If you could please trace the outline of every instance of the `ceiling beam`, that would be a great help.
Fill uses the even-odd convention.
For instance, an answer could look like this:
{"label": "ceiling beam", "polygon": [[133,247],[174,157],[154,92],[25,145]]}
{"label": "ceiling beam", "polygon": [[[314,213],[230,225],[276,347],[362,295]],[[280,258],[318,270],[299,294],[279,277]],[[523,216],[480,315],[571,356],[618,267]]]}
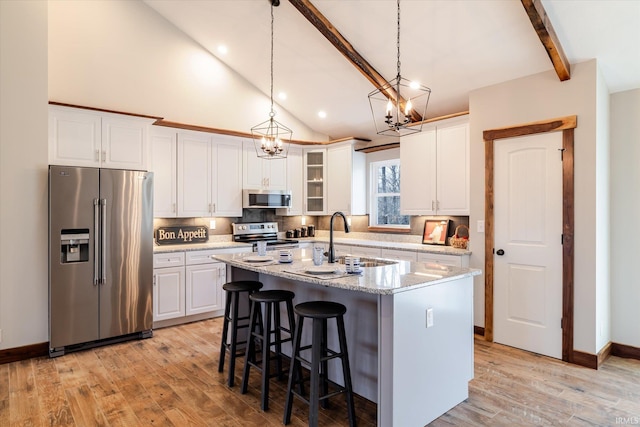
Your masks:
{"label": "ceiling beam", "polygon": [[[346,57],[353,66],[357,69],[377,88],[386,84],[387,80],[370,65],[355,49],[350,43],[312,3],[308,0],[288,0],[323,36],[329,40],[338,51]],[[395,102],[397,98],[397,93],[392,87],[381,92],[388,98]],[[411,118],[413,122],[422,121],[423,119],[417,111],[411,110]],[[399,97],[400,108],[404,109],[406,102],[402,97]]]}
{"label": "ceiling beam", "polygon": [[558,76],[561,81],[569,80],[571,76],[570,71],[570,65],[565,55],[559,40],[542,4],[541,0],[520,0],[533,26],[551,61]]}

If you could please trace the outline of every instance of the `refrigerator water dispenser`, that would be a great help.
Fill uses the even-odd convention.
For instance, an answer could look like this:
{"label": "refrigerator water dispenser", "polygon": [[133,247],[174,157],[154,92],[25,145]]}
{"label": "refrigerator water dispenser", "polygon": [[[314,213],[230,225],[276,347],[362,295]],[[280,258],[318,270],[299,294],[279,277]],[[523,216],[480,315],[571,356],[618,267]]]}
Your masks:
{"label": "refrigerator water dispenser", "polygon": [[70,230],[62,230],[60,235],[61,249],[61,263],[89,262],[89,229],[72,229]]}

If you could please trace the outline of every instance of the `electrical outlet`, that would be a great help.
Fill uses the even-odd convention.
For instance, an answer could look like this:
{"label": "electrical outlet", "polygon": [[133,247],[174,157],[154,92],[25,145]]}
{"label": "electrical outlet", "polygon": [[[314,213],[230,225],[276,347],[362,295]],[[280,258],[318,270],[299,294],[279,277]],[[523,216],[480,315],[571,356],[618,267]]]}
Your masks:
{"label": "electrical outlet", "polygon": [[307,217],[303,216],[301,218],[301,225],[304,225],[302,226],[306,225],[306,218]]}
{"label": "electrical outlet", "polygon": [[429,328],[433,326],[434,325],[433,308],[428,308],[426,311],[426,327]]}
{"label": "electrical outlet", "polygon": [[210,225],[209,229],[214,230],[216,229],[216,221],[215,219],[211,219],[210,221]]}

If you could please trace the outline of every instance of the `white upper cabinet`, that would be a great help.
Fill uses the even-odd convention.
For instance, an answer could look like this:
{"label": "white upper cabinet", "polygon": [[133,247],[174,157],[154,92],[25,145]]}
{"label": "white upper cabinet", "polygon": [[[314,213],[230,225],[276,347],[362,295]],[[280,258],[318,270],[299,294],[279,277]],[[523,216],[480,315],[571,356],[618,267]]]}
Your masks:
{"label": "white upper cabinet", "polygon": [[290,145],[286,162],[286,170],[287,174],[286,189],[291,192],[291,206],[288,208],[276,209],[277,215],[294,216],[302,215],[304,211],[304,197],[303,182],[304,178],[303,167],[303,149],[297,146]]}
{"label": "white upper cabinet", "polygon": [[58,165],[143,170],[147,170],[147,150],[148,127],[155,119],[100,112],[77,108],[49,105],[49,163]]}
{"label": "white upper cabinet", "polygon": [[240,141],[229,137],[225,137],[199,132],[179,132],[177,140],[177,217],[191,217],[242,216],[242,147]]}
{"label": "white upper cabinet", "polygon": [[212,183],[211,178],[211,135],[193,132],[185,133],[179,132],[177,138],[177,217],[209,217],[212,209],[211,202]]}
{"label": "white upper cabinet", "polygon": [[214,135],[202,132],[186,131],[169,128],[154,127],[151,132],[150,143],[151,168],[154,172],[154,216],[163,218],[176,217],[233,217],[242,216],[242,146],[240,140],[230,137]]}
{"label": "white upper cabinet", "polygon": [[436,129],[425,130],[425,131],[407,136],[401,138],[400,149],[400,168],[401,174],[400,187],[401,213],[407,215],[435,214],[436,186],[435,174],[436,170]]}
{"label": "white upper cabinet", "polygon": [[353,141],[332,145],[327,150],[327,213],[340,211],[348,215],[366,215],[366,196],[367,192],[366,181],[366,157],[364,153],[354,151]]}
{"label": "white upper cabinet", "polygon": [[311,215],[323,215],[327,213],[326,198],[327,191],[326,170],[326,158],[327,150],[323,148],[319,149],[304,149],[304,214]]}
{"label": "white upper cabinet", "polygon": [[401,213],[408,215],[469,215],[469,135],[468,120],[458,120],[439,123],[424,132],[402,137],[400,147],[401,173]]}
{"label": "white upper cabinet", "polygon": [[470,209],[470,163],[469,128],[468,122],[464,122],[456,125],[437,127],[437,164],[436,168],[437,200],[436,208],[439,215],[469,215]]}
{"label": "white upper cabinet", "polygon": [[287,190],[287,164],[286,159],[278,158],[270,159],[266,159],[258,157],[253,140],[244,140],[243,145],[243,189],[262,189],[283,190]]}
{"label": "white upper cabinet", "polygon": [[154,217],[164,218],[177,217],[177,135],[175,129],[168,128],[157,126],[152,126],[150,133],[150,157],[151,159],[150,170],[154,172]]}
{"label": "white upper cabinet", "polygon": [[239,139],[221,137],[213,135],[212,152],[213,157],[212,162],[212,203],[211,216],[242,217],[242,146]]}

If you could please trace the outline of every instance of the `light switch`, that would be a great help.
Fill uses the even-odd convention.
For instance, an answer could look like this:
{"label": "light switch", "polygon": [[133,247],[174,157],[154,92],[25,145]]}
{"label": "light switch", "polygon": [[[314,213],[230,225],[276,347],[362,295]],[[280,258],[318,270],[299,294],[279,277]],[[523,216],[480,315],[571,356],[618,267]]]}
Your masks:
{"label": "light switch", "polygon": [[426,311],[426,327],[429,328],[433,326],[434,322],[433,312],[433,308],[428,308]]}
{"label": "light switch", "polygon": [[480,233],[484,233],[485,229],[485,221],[483,220],[478,220],[477,223],[477,232]]}

